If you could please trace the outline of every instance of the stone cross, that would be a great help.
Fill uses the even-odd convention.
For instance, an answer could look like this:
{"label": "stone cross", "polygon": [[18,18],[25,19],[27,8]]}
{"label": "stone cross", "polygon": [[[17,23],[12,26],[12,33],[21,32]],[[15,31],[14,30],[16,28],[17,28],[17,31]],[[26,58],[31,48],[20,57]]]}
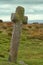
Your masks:
{"label": "stone cross", "polygon": [[16,12],[14,13],[12,13],[11,17],[11,21],[15,23],[13,29],[11,41],[10,50],[9,57],[9,61],[14,62],[18,61],[17,60],[17,57],[19,44],[21,31],[22,26],[22,22],[24,15],[24,8],[20,6],[19,5],[16,9]]}

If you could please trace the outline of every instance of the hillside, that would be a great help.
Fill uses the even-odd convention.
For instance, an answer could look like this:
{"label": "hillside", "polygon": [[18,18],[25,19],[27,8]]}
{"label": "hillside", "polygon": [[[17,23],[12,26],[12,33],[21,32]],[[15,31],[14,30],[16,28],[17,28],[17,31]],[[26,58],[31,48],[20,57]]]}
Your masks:
{"label": "hillside", "polygon": [[[22,27],[22,29],[27,31],[28,37],[30,38],[34,37],[32,38],[36,38],[43,39],[43,24],[34,23],[32,24],[25,24],[27,25],[23,24]],[[13,24],[15,23],[9,22],[2,22],[4,23],[0,23],[0,30],[7,31],[7,28],[8,30],[10,26],[10,29],[13,29]],[[5,30],[5,28],[6,28],[6,29]]]}
{"label": "hillside", "polygon": [[10,48],[10,44],[11,38],[13,27],[13,23],[0,23],[0,65],[23,65],[23,61],[25,64],[26,65],[26,64],[29,65],[43,65],[43,24],[30,24],[24,25],[23,23],[22,27],[22,30],[20,42],[18,53],[18,57],[17,62],[16,64],[8,62],[9,52]]}

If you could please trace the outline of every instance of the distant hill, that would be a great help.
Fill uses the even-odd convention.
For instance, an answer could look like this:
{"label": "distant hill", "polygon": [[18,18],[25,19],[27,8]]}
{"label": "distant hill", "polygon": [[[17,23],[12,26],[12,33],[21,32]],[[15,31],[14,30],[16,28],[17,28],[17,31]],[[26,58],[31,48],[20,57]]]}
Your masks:
{"label": "distant hill", "polygon": [[43,20],[29,20],[28,23],[43,23]]}

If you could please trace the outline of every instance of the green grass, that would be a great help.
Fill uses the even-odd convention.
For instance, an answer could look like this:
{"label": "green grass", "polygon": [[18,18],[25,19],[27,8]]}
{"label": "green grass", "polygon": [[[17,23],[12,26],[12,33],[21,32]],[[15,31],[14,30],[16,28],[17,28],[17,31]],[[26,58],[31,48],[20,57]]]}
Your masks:
{"label": "green grass", "polygon": [[3,33],[0,33],[0,65],[20,65],[19,62],[20,61],[22,61],[29,65],[43,65],[43,40],[31,38],[29,38],[26,30],[23,30],[21,36],[19,48],[18,53],[17,63],[15,64],[8,61],[9,53],[10,46],[11,36]]}

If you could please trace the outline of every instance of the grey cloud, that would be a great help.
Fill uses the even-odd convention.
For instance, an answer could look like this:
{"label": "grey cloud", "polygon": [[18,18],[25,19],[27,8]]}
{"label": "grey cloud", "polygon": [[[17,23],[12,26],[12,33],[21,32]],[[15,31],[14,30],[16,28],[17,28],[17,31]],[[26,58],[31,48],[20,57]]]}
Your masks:
{"label": "grey cloud", "polygon": [[43,4],[43,0],[0,0],[0,4]]}
{"label": "grey cloud", "polygon": [[[43,9],[41,11],[40,8],[39,9],[37,9],[37,6],[35,5],[35,8],[33,7],[34,5],[32,6],[32,5],[26,5],[24,4],[23,6],[24,6],[25,9],[25,14],[43,14]],[[10,5],[11,6],[5,7],[5,8],[3,7],[3,8],[0,7],[0,12],[1,12],[0,15],[10,15],[12,12],[15,12],[16,6],[18,6],[18,5],[14,5],[14,6],[13,5]],[[40,7],[40,4],[39,7]],[[31,6],[32,6],[32,9]],[[1,6],[1,5],[0,5]],[[42,6],[43,6],[43,5]],[[27,8],[28,7],[28,8]]]}

